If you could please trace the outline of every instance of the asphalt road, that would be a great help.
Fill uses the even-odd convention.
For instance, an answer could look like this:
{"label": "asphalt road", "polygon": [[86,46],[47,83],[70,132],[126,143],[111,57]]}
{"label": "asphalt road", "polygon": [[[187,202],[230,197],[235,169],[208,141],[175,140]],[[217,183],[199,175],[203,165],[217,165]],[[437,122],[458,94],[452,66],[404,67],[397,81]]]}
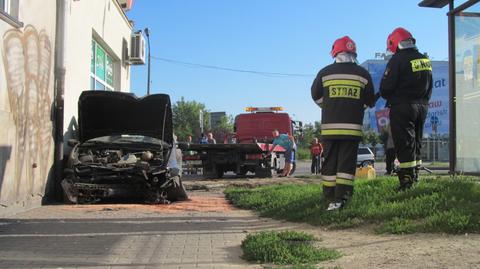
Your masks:
{"label": "asphalt road", "polygon": [[[306,161],[302,160],[303,161],[297,161],[297,166],[296,170],[294,174],[296,176],[306,176],[311,175],[310,169],[311,163],[310,161]],[[374,166],[376,173],[377,176],[381,176],[385,174],[386,171],[386,167],[385,162],[376,162]],[[438,169],[438,168],[433,171],[433,173],[438,174],[447,174],[448,172],[448,168]],[[234,174],[235,173],[230,172],[225,174],[225,177],[230,178],[238,177]],[[426,170],[421,172],[423,174],[427,174]],[[246,176],[252,176],[254,175],[250,173]]]}

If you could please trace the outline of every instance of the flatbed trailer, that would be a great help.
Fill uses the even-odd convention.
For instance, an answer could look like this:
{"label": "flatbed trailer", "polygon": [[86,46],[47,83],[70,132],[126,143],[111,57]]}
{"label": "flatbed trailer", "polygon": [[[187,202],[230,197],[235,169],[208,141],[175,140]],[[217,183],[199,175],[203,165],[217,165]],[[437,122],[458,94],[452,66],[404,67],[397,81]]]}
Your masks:
{"label": "flatbed trailer", "polygon": [[258,177],[272,177],[273,173],[280,171],[283,167],[285,158],[284,157],[285,150],[278,145],[274,150],[272,155],[269,151],[273,145],[265,143],[253,143],[251,144],[189,144],[184,146],[185,150],[197,152],[202,162],[203,175],[207,178],[221,178],[225,172],[233,172],[238,175],[243,176],[250,172],[254,173]]}

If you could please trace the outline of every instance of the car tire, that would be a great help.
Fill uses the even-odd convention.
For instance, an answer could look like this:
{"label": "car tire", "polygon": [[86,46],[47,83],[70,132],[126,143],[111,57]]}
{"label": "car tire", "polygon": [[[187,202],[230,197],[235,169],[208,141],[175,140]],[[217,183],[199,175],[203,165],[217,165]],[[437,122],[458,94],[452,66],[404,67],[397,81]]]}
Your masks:
{"label": "car tire", "polygon": [[241,167],[238,173],[236,173],[236,175],[241,176],[246,176],[247,172],[248,174],[248,169],[245,167]]}
{"label": "car tire", "polygon": [[366,160],[368,161],[363,161],[360,166],[362,167],[366,167],[370,165],[370,166],[374,167],[374,162],[372,161]]}
{"label": "car tire", "polygon": [[255,177],[262,178],[268,178],[272,177],[272,170],[268,168],[261,168],[259,167],[255,169]]}
{"label": "car tire", "polygon": [[204,179],[216,179],[217,177],[217,172],[214,168],[213,165],[205,165],[204,163],[202,170]]}
{"label": "car tire", "polygon": [[223,177],[224,173],[224,172],[222,167],[216,167],[216,172],[215,170],[216,178],[218,178],[219,179]]}

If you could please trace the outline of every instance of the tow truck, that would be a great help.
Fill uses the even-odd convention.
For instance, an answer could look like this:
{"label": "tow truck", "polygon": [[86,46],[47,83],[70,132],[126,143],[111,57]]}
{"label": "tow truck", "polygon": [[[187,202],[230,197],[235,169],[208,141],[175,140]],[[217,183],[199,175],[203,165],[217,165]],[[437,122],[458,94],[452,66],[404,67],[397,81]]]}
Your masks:
{"label": "tow truck", "polygon": [[249,172],[254,173],[256,177],[272,177],[273,173],[280,172],[283,168],[285,161],[285,149],[280,146],[276,146],[273,150],[271,155],[273,137],[272,133],[275,129],[282,133],[294,136],[299,131],[302,129],[302,122],[297,121],[293,121],[289,114],[283,112],[283,107],[246,107],[246,113],[236,115],[234,123],[234,128],[233,143],[227,144],[188,144],[186,150],[197,152],[202,164],[203,177],[208,178],[221,178],[227,172],[234,172],[236,175],[243,176]]}

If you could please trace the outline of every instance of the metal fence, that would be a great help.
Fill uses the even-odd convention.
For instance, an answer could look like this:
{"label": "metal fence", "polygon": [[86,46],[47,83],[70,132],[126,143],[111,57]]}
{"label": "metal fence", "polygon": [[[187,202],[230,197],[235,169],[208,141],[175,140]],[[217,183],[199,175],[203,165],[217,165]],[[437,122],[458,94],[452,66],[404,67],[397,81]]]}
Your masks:
{"label": "metal fence", "polygon": [[435,161],[449,162],[449,149],[450,143],[447,138],[428,138],[423,140],[422,145],[422,159],[426,161],[437,162]]}

